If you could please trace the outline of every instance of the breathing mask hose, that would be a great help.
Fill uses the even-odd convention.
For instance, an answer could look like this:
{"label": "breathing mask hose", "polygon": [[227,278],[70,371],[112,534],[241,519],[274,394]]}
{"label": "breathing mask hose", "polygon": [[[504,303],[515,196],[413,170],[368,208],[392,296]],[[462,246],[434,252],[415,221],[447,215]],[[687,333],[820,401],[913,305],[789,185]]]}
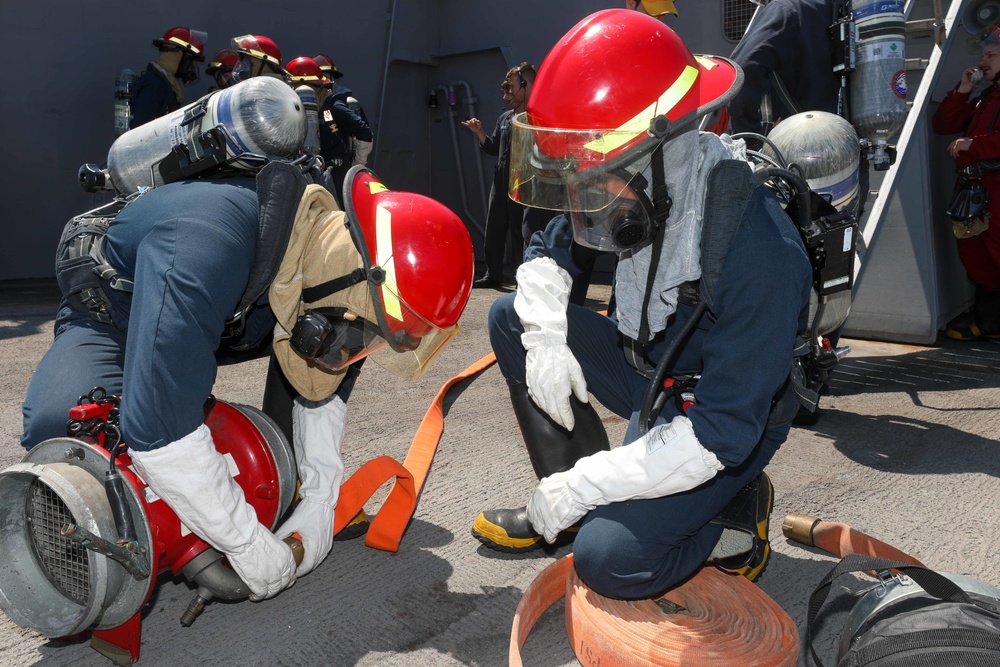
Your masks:
{"label": "breathing mask hose", "polygon": [[676,354],[681,344],[686,341],[697,325],[707,308],[707,304],[700,300],[691,315],[685,323],[679,333],[672,340],[658,362],[644,396],[642,405],[640,410],[638,426],[640,434],[644,434],[648,432],[650,425],[650,419],[655,420],[658,410],[654,413],[653,406],[661,392],[669,363]]}

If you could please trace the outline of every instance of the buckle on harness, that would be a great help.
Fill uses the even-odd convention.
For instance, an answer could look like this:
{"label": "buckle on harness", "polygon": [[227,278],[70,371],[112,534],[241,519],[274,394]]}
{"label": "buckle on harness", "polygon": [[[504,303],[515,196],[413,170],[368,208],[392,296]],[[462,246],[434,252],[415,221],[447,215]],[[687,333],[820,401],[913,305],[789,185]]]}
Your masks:
{"label": "buckle on harness", "polygon": [[876,584],[857,592],[856,596],[861,597],[874,590],[874,597],[881,599],[889,592],[890,585],[894,584],[906,586],[913,583],[909,577],[903,574],[899,574],[893,575],[889,569],[877,571],[876,575],[879,580]]}
{"label": "buckle on harness", "polygon": [[246,325],[246,315],[249,309],[237,312],[224,323],[222,335],[222,339],[239,338],[244,333]]}

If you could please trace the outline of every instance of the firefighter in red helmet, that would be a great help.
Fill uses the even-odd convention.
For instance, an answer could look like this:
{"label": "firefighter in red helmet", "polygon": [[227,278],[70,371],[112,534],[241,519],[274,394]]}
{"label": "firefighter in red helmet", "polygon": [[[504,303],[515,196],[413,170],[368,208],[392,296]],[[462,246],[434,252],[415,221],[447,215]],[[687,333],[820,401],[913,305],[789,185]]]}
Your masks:
{"label": "firefighter in red helmet", "polygon": [[231,47],[238,55],[237,63],[233,71],[233,77],[237,82],[258,76],[269,76],[281,79],[287,82],[287,74],[282,67],[281,53],[276,43],[267,36],[249,34],[236,37],[231,40]]}
{"label": "firefighter in red helmet", "polygon": [[139,78],[134,89],[132,106],[133,120],[130,127],[135,127],[180,108],[184,102],[183,85],[196,81],[199,75],[197,63],[205,61],[204,50],[208,34],[178,25],[166,31],[162,37],[152,41],[160,52],[157,62],[150,62]]}
{"label": "firefighter in red helmet", "polygon": [[[59,281],[65,288],[54,341],[33,375],[24,400],[22,445],[29,448],[48,438],[66,436],[66,410],[97,385],[121,397],[119,425],[135,469],[156,495],[150,502],[165,502],[187,528],[223,554],[257,600],[273,596],[318,565],[330,551],[344,465],[341,456],[350,391],[362,363],[369,360],[407,379],[419,379],[455,334],[470,293],[473,273],[472,244],[464,223],[444,205],[418,194],[393,191],[360,166],[350,176],[347,210],[341,211],[326,188],[306,182],[296,166],[271,162],[254,180],[238,175],[223,179],[191,179],[150,189],[125,205],[102,238],[103,264],[99,284],[74,292],[76,268],[67,266]],[[275,358],[268,376],[292,387],[286,411],[300,484],[298,505],[274,531],[261,524],[205,423],[205,403],[213,388],[220,357],[272,350]],[[305,553],[298,568],[282,537],[299,534]],[[127,293],[117,289],[125,275],[132,281]]]}
{"label": "firefighter in red helmet", "polygon": [[[484,511],[474,520],[473,535],[490,548],[515,553],[573,539],[578,575],[596,592],[613,598],[636,599],[660,594],[709,561],[755,580],[769,559],[768,526],[773,490],[763,470],[788,433],[797,405],[790,378],[795,347],[807,318],[812,272],[800,234],[770,189],[758,186],[742,140],[698,131],[698,119],[730,100],[742,83],[740,68],[725,58],[693,55],[681,38],[657,19],[626,9],[608,9],[585,18],[556,43],[539,68],[526,112],[513,120],[509,195],[518,202],[560,213],[533,240],[517,273],[517,291],[495,301],[489,317],[490,337],[532,465],[540,481],[525,507]],[[573,243],[617,254],[614,312],[606,316],[569,302],[570,287],[580,268],[571,249]],[[622,446],[612,449],[589,394],[630,423]]]}
{"label": "firefighter in red helmet", "polygon": [[349,89],[336,81],[343,76],[329,56],[322,54],[317,54],[310,59],[298,59],[304,62],[308,60],[318,66],[328,80],[327,85],[317,89],[319,112],[319,131],[320,153],[328,168],[335,185],[334,191],[339,203],[343,204],[341,192],[346,174],[355,165],[366,165],[374,140],[373,131],[360,104]]}
{"label": "firefighter in red helmet", "polygon": [[227,88],[234,83],[233,72],[238,60],[238,54],[234,51],[230,49],[223,49],[216,53],[212,58],[206,68],[206,73],[214,79],[214,86],[210,88],[210,92],[216,90]]}

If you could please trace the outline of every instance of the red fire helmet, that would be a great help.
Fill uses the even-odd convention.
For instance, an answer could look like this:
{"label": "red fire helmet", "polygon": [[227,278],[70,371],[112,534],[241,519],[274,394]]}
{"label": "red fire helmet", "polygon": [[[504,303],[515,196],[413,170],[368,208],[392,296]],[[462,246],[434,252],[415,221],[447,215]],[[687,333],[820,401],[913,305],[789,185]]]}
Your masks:
{"label": "red fire helmet", "polygon": [[223,49],[216,53],[209,62],[206,68],[206,74],[213,75],[219,71],[231,71],[235,66],[237,62],[238,56],[235,51],[228,49]]}
{"label": "red fire helmet", "polygon": [[204,61],[204,53],[205,41],[207,41],[207,33],[195,30],[182,26],[177,26],[167,30],[161,38],[153,40],[153,44],[161,49],[165,46],[172,46],[177,47],[191,55],[197,60]]}
{"label": "red fire helmet", "polygon": [[338,70],[335,63],[331,57],[325,54],[318,53],[312,57],[317,63],[326,75],[335,79],[343,76],[343,72]]}
{"label": "red fire helmet", "polygon": [[[527,106],[527,113],[519,116],[514,131],[520,134],[511,144],[520,144],[522,164],[515,167],[512,154],[512,174],[534,161],[534,169],[565,174],[583,171],[603,165],[611,169],[649,153],[656,145],[683,130],[690,129],[698,118],[727,102],[742,85],[742,71],[731,60],[710,56],[695,56],[673,30],[649,15],[624,9],[610,9],[594,13],[573,27],[551,50],[539,68]],[[522,181],[528,176],[527,172],[518,174]]]}
{"label": "red fire helmet", "polygon": [[238,53],[244,53],[250,56],[270,63],[280,68],[281,66],[281,54],[279,48],[273,40],[263,35],[243,35],[232,39],[232,48]]}
{"label": "red fire helmet", "polygon": [[473,248],[467,228],[460,218],[443,204],[423,195],[389,190],[367,167],[355,166],[345,178],[346,217],[352,237],[367,269],[374,318],[389,345],[382,352],[395,354],[372,355],[375,361],[398,376],[416,380],[428,368],[458,329],[457,323],[470,297],[474,267]]}
{"label": "red fire helmet", "polygon": [[298,85],[303,84],[315,86],[327,86],[330,82],[314,59],[307,57],[298,57],[288,62],[285,66],[286,71],[288,72],[294,85]]}

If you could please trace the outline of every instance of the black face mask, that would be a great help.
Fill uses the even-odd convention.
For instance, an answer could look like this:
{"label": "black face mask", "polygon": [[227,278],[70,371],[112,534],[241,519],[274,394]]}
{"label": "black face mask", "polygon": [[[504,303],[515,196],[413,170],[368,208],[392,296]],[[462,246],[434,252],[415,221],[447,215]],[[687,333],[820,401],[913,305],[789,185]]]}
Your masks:
{"label": "black face mask", "polygon": [[178,67],[176,75],[179,80],[185,84],[189,84],[198,80],[200,75],[195,59],[190,55],[186,53],[181,57]]}
{"label": "black face mask", "polygon": [[302,356],[332,370],[338,370],[345,367],[364,353],[366,348],[364,320],[345,320],[346,308],[329,308],[306,311],[295,323],[289,343],[292,348]]}
{"label": "black face mask", "polygon": [[[295,323],[289,342],[292,349],[305,358],[333,371],[342,369],[376,349],[386,345],[384,339],[376,333],[377,328],[360,318],[350,320],[345,318],[347,310],[343,308],[321,308],[306,311]],[[419,346],[421,339],[412,337],[401,332],[402,338],[396,338],[401,350],[412,351]]]}

